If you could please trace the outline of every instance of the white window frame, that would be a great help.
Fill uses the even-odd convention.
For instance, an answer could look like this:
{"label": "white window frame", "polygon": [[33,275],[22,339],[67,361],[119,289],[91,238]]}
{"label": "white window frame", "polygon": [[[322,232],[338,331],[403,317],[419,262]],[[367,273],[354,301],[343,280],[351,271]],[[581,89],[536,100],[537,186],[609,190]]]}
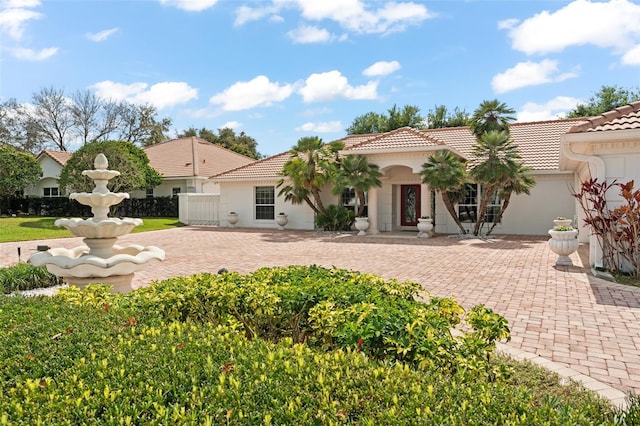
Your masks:
{"label": "white window frame", "polygon": [[[254,216],[255,220],[275,220],[275,186],[266,185],[262,186],[254,186]],[[264,195],[262,191],[268,191],[264,193]]]}
{"label": "white window frame", "polygon": [[[465,183],[465,189],[464,200],[458,204],[458,215],[462,223],[474,223],[477,221],[478,207],[481,203],[484,196],[484,187],[474,183]],[[493,223],[493,216],[498,214],[502,205],[502,200],[499,196],[499,191],[497,191],[493,194],[492,198],[487,206],[487,210],[485,213],[485,223]],[[465,210],[471,213],[469,214],[460,214]]]}
{"label": "white window frame", "polygon": [[60,196],[60,192],[58,187],[44,187],[43,190],[43,197],[46,198],[51,198],[58,197]]}

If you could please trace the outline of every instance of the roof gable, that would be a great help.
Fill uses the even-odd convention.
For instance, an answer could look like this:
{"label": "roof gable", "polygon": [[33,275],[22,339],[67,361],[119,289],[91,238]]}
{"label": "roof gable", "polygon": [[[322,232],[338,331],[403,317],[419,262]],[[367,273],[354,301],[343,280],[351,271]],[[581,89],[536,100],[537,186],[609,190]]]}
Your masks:
{"label": "roof gable", "polygon": [[[369,150],[401,150],[413,148],[417,148],[434,147],[439,145],[443,145],[443,143],[431,137],[430,135],[408,127],[404,127],[388,132],[379,134],[371,135],[364,140],[346,147],[344,151],[355,152]],[[349,138],[350,142],[353,140]]]}
{"label": "roof gable", "polygon": [[184,137],[149,146],[144,148],[151,166],[155,169],[164,177],[189,177],[196,176],[207,177],[254,162],[255,160],[199,138],[195,137]]}
{"label": "roof gable", "polygon": [[43,150],[37,157],[38,160],[45,155],[49,157],[61,166],[65,166],[66,162],[69,160],[72,155],[72,153],[64,151]]}
{"label": "roof gable", "polygon": [[598,132],[601,131],[627,130],[640,129],[640,100],[632,103],[619,107],[611,111],[606,112],[600,115],[584,119],[583,122],[574,126],[569,129],[568,133]]}

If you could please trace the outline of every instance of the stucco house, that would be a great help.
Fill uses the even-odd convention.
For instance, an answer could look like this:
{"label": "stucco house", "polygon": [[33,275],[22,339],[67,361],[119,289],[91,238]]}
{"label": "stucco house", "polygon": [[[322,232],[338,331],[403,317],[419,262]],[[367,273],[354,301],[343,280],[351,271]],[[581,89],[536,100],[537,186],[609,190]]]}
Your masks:
{"label": "stucco house", "polygon": [[[588,176],[611,180],[625,181],[634,179],[640,184],[640,102],[635,102],[596,117],[581,119],[568,119],[521,123],[510,125],[511,136],[518,146],[525,165],[531,168],[536,184],[529,195],[513,195],[508,209],[493,234],[546,235],[555,217],[562,216],[579,219],[581,214],[571,193]],[[415,230],[417,218],[424,215],[434,218],[436,233],[458,233],[457,226],[444,207],[441,197],[421,182],[420,167],[436,150],[449,150],[466,159],[470,158],[475,139],[467,127],[426,130],[403,128],[381,134],[345,136],[343,155],[358,154],[366,156],[369,162],[378,165],[383,175],[381,188],[372,188],[368,194],[369,233]],[[287,228],[314,230],[314,213],[307,205],[291,205],[278,195],[277,185],[283,165],[289,157],[288,153],[282,153],[211,177],[220,187],[219,209],[223,212],[234,211],[239,213],[238,226],[254,228],[276,228],[275,217],[279,211],[287,213],[289,220]],[[470,228],[473,214],[484,194],[476,184],[467,185],[467,197],[457,207],[462,218]],[[350,203],[349,199],[332,195],[329,187],[322,191],[324,204]],[[582,242],[589,239],[587,229],[579,235]],[[491,200],[498,206],[501,200]]]}
{"label": "stucco house", "polygon": [[[173,196],[180,193],[219,193],[218,185],[209,179],[211,175],[216,174],[254,162],[255,160],[204,140],[196,137],[186,137],[171,140],[144,148],[152,167],[158,171],[163,177],[162,184],[148,191],[138,190],[131,193],[134,198]],[[33,197],[55,197],[67,195],[59,188],[58,180],[61,170],[71,156],[72,152],[45,150],[36,157],[43,171],[43,175],[37,184],[25,189],[25,195]]]}
{"label": "stucco house", "polygon": [[73,153],[68,152],[48,150],[43,150],[36,158],[42,169],[42,176],[36,184],[25,188],[24,195],[32,197],[57,197],[63,195],[58,183],[58,178],[61,170]]}

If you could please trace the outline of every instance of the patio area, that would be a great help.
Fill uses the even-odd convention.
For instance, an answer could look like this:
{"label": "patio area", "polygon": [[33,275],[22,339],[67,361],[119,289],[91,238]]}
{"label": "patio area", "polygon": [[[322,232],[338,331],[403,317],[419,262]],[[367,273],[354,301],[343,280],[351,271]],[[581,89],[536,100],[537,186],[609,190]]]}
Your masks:
{"label": "patio area", "polygon": [[[465,308],[482,303],[508,318],[513,338],[504,348],[511,353],[545,365],[570,377],[594,382],[589,386],[614,400],[629,392],[640,392],[640,288],[608,282],[589,275],[586,245],[571,256],[575,267],[555,267],[556,255],[549,250],[546,237],[497,237],[488,240],[451,238],[443,236],[427,239],[416,238],[416,233],[358,237],[352,234],[319,233],[310,231],[286,231],[197,227],[184,228],[135,234],[120,238],[119,242],[158,246],[166,251],[166,261],[152,263],[143,271],[136,274],[133,284],[140,285],[174,276],[205,272],[217,272],[220,268],[247,274],[260,267],[311,264],[356,270],[405,281],[417,281],[431,295],[456,298]],[[83,243],[79,238],[62,239],[0,244],[0,267],[17,262],[17,248],[21,247],[23,261],[40,245],[71,248]]]}

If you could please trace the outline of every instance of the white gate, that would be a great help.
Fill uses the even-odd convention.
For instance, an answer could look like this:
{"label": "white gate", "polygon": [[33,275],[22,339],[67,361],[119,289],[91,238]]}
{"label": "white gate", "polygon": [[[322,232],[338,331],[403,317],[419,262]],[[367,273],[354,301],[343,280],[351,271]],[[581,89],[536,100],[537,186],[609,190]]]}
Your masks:
{"label": "white gate", "polygon": [[211,225],[218,226],[220,222],[219,215],[219,200],[220,196],[216,194],[198,193],[182,193],[177,195],[179,196],[179,221],[187,225]]}

